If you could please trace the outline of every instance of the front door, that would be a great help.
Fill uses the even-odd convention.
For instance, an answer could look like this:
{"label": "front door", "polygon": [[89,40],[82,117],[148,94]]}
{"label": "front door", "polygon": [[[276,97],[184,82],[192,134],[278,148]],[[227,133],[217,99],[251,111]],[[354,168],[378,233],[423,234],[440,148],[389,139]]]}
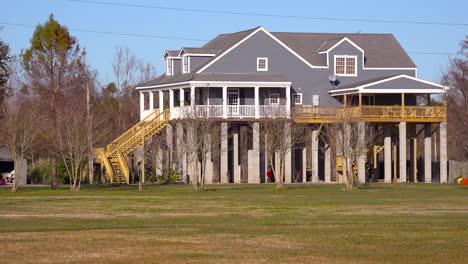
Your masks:
{"label": "front door", "polygon": [[239,89],[237,88],[229,88],[228,91],[228,115],[231,116],[238,115],[239,113]]}

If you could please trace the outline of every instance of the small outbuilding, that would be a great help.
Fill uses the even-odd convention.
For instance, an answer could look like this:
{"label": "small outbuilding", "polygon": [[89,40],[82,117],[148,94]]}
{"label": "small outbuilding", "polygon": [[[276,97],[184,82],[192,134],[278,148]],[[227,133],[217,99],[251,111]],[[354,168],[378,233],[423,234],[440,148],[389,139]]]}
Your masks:
{"label": "small outbuilding", "polygon": [[[14,161],[11,149],[8,146],[4,145],[0,145],[0,175],[6,175],[14,171]],[[23,159],[22,165],[20,173],[15,172],[14,174],[17,180],[17,184],[21,185],[27,183],[27,159]]]}

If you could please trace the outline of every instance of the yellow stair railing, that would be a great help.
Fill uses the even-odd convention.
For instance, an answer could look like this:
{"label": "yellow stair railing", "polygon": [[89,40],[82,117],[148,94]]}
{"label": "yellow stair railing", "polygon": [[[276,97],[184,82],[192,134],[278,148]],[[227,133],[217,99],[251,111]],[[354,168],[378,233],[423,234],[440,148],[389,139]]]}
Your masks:
{"label": "yellow stair railing", "polygon": [[111,183],[129,183],[130,179],[129,168],[126,161],[125,156],[134,150],[138,145],[142,145],[146,140],[160,131],[168,124],[170,116],[170,111],[167,109],[163,111],[155,110],[146,117],[125,132],[106,147],[94,149],[94,154],[95,158],[100,160],[106,170],[106,173]]}

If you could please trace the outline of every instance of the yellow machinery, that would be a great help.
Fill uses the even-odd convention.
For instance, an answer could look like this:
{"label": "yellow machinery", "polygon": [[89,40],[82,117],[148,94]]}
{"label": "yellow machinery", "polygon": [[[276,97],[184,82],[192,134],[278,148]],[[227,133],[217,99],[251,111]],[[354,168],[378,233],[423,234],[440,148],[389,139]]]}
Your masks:
{"label": "yellow machinery", "polygon": [[125,159],[125,156],[130,153],[139,145],[143,145],[146,140],[164,128],[168,124],[170,115],[169,109],[163,110],[165,111],[156,110],[124,133],[104,148],[100,148],[94,149],[94,157],[100,160],[101,164],[105,167],[107,176],[109,177],[111,183],[129,183],[129,168]]}

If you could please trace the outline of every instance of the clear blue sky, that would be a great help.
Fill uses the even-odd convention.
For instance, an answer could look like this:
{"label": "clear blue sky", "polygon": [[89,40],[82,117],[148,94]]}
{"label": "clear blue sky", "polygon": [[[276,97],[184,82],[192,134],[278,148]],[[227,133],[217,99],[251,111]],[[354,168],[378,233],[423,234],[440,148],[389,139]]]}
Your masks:
{"label": "clear blue sky", "polygon": [[[154,35],[185,38],[210,39],[219,34],[243,30],[261,25],[270,31],[313,32],[350,32],[377,33],[393,33],[408,52],[433,52],[456,53],[460,42],[468,32],[468,26],[425,25],[335,21],[254,16],[245,16],[130,7],[71,2],[67,0],[0,0],[1,14],[0,23],[16,23],[34,25],[44,22],[52,12],[58,21],[72,29],[80,29]],[[133,0],[97,0],[95,1],[194,9],[202,9],[315,17],[331,17],[365,19],[409,21],[442,22],[468,24],[468,0],[440,1],[433,0],[419,1],[401,0],[373,1],[310,1],[234,0],[230,1],[210,0],[205,1]],[[205,42],[110,35],[71,31],[78,39],[80,44],[86,48],[88,53],[88,61],[99,73],[99,79],[104,83],[112,81],[112,62],[116,46],[127,46],[137,55],[156,65],[159,73],[163,72],[162,52],[167,49],[177,49],[181,47],[201,46]],[[429,55],[409,53],[419,69],[418,77],[432,81],[438,81],[448,62],[448,55]],[[8,43],[16,54],[28,47],[34,28],[5,25],[0,32],[0,38]]]}

